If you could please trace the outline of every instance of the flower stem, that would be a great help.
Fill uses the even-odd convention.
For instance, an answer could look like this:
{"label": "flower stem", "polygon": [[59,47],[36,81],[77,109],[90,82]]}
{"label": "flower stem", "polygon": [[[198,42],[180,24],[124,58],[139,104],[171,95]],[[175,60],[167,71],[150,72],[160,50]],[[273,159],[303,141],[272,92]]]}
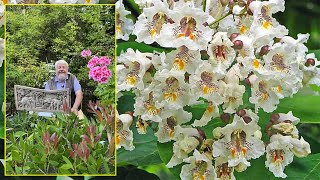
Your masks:
{"label": "flower stem", "polygon": [[229,13],[231,12],[228,13],[223,16],[222,16],[218,19],[217,20],[210,24],[209,25],[210,28],[214,28],[212,26],[219,22],[225,18],[232,13]]}
{"label": "flower stem", "polygon": [[204,0],[202,1],[203,5],[203,10],[205,13],[206,7],[206,0]]}
{"label": "flower stem", "polygon": [[79,174],[77,172],[76,161],[77,157],[75,157],[73,165],[75,172],[75,174]]}
{"label": "flower stem", "polygon": [[46,171],[48,175],[49,173],[49,168],[50,164],[49,163],[50,155],[49,153],[47,160],[47,164]]}

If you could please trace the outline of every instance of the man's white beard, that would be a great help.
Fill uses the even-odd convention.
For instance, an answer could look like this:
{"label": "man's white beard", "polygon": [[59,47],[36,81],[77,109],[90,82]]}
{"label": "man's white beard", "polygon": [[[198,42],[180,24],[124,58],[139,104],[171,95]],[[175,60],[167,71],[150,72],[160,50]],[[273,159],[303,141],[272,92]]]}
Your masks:
{"label": "man's white beard", "polygon": [[57,77],[58,77],[59,81],[63,81],[67,78],[67,74],[65,73],[59,73]]}

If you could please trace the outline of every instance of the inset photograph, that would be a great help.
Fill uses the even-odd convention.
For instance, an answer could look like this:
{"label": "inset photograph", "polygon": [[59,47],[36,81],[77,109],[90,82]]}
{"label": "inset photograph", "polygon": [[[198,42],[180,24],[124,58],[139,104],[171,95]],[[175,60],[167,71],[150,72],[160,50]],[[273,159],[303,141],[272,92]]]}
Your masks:
{"label": "inset photograph", "polygon": [[5,18],[5,40],[6,90],[5,99],[6,105],[5,168],[5,176],[36,175],[58,175],[75,176],[79,175],[116,176],[115,147],[115,74],[115,5],[7,5]]}

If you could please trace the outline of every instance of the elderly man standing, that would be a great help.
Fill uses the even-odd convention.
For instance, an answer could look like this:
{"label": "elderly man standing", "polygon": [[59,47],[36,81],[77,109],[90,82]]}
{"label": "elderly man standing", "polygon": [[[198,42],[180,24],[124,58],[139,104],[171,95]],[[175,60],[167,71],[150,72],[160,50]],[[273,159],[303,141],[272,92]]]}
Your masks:
{"label": "elderly man standing", "polygon": [[68,72],[68,63],[64,60],[58,60],[55,64],[55,66],[56,76],[46,82],[45,89],[48,90],[59,90],[67,88],[69,88],[71,93],[71,105],[73,105],[70,112],[74,112],[77,116],[78,114],[78,107],[80,106],[83,96],[80,83],[74,75]]}

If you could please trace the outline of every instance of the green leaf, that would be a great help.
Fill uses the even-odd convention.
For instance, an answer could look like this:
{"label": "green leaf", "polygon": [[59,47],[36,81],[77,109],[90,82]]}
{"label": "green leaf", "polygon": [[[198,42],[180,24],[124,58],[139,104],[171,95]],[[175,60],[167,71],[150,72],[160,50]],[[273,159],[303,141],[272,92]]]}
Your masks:
{"label": "green leaf", "polygon": [[316,179],[320,179],[320,173],[319,175],[320,169],[320,153],[316,154],[313,154],[308,156],[304,158],[295,158],[292,164],[290,164],[288,168],[285,171],[285,172],[288,176],[288,180],[293,179],[291,180],[298,179],[311,180]]}
{"label": "green leaf", "polygon": [[14,133],[14,137],[20,137],[28,133],[21,131],[19,131]]}
{"label": "green leaf", "polygon": [[[320,167],[320,154],[313,154],[304,158],[300,158],[294,157],[294,161],[286,167],[284,172],[288,177],[285,179],[294,180],[299,179],[310,180],[308,179],[313,180],[320,179],[320,173],[319,175]],[[267,179],[272,180],[281,179],[275,177],[272,172],[270,172],[265,166],[265,162],[266,158],[267,157],[263,156],[258,159],[249,161],[251,162],[251,166],[248,167],[245,171],[240,173],[236,172],[235,171],[235,176],[237,180],[257,179],[261,179],[262,176],[264,178],[262,179]]]}
{"label": "green leaf", "polygon": [[290,111],[292,111],[294,116],[300,118],[300,122],[303,123],[320,123],[320,108],[319,104],[320,100],[320,96],[305,96],[300,94],[296,94],[291,98],[285,98],[281,100],[276,111],[274,112],[282,113],[286,113]]}
{"label": "green leaf", "polygon": [[234,174],[237,180],[241,180],[256,179],[261,179],[262,176],[264,178],[262,179],[267,179],[271,180],[272,179],[276,179],[272,173],[265,167],[265,162],[266,158],[264,155],[257,159],[251,160],[250,159],[251,166],[250,166],[243,172],[237,173],[236,170]]}
{"label": "green leaf", "polygon": [[94,167],[90,166],[88,166],[88,170],[90,174],[98,174],[98,170],[97,172],[96,169]]}
{"label": "green leaf", "polygon": [[122,43],[117,43],[117,55],[119,56],[121,52],[121,51],[125,51],[129,48],[132,48],[134,50],[139,50],[141,52],[155,52],[153,51],[162,52],[169,52],[172,50],[170,49],[165,49],[157,47],[153,47],[153,46],[142,43],[134,42],[120,42]]}
{"label": "green leaf", "polygon": [[[166,143],[158,143],[158,148],[160,156],[163,162],[166,164],[169,162],[173,154],[173,142],[168,142]],[[170,171],[174,176],[177,180],[180,179],[180,174],[182,166],[183,165],[179,165],[172,168],[169,168]]]}
{"label": "green leaf", "polygon": [[57,175],[56,180],[74,180],[70,177],[66,176],[58,176]]}
{"label": "green leaf", "polygon": [[[117,170],[117,176],[115,177],[103,177],[103,179],[108,180],[159,180],[161,179],[154,174],[148,172],[137,168],[133,166],[126,166],[124,167],[118,167]],[[93,179],[95,179],[94,177]]]}
{"label": "green leaf", "polygon": [[64,161],[68,164],[66,165],[68,165],[73,169],[74,169],[72,164],[69,159],[64,156],[62,156]]}
{"label": "green leaf", "polygon": [[320,86],[314,85],[316,84],[311,84],[310,87],[312,90],[317,92],[320,93]]}
{"label": "green leaf", "polygon": [[73,169],[73,166],[69,164],[65,164],[61,166],[60,169],[66,170],[71,169]]}
{"label": "green leaf", "polygon": [[54,166],[55,166],[59,165],[59,162],[51,160],[49,160],[49,163]]}
{"label": "green leaf", "polygon": [[314,53],[316,58],[317,58],[318,61],[320,61],[320,49],[316,50],[309,50],[308,53]]}
{"label": "green leaf", "polygon": [[84,176],[84,180],[89,180],[95,177],[93,176]]}
{"label": "green leaf", "polygon": [[161,158],[160,160],[159,153],[157,147],[157,139],[154,135],[152,130],[149,127],[148,130],[147,134],[143,135],[138,134],[136,129],[133,129],[133,138],[134,136],[133,144],[136,148],[132,151],[127,151],[122,148],[119,150],[117,150],[117,166],[122,166],[127,164],[131,164],[137,166],[143,166],[157,164],[162,163]]}
{"label": "green leaf", "polygon": [[19,152],[15,150],[14,150],[10,153],[12,153],[12,159],[15,161],[22,161],[22,157],[21,159]]}

